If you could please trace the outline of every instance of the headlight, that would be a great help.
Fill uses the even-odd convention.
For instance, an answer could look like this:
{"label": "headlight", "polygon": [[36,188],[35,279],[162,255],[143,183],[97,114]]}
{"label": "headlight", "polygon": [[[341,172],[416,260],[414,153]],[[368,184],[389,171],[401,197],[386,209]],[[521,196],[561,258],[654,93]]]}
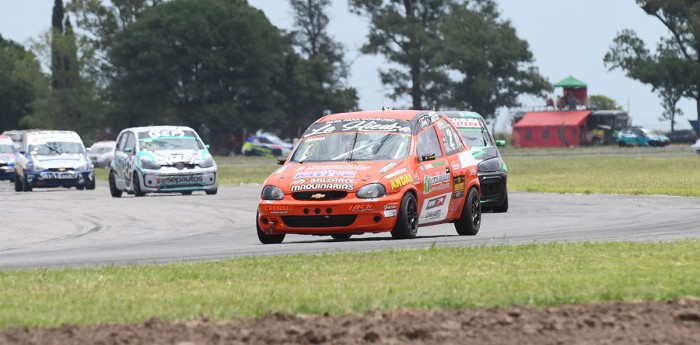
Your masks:
{"label": "headlight", "polygon": [[199,164],[200,167],[205,168],[209,168],[213,166],[214,166],[214,161],[212,157],[208,157]]}
{"label": "headlight", "polygon": [[34,164],[36,165],[32,165],[30,170],[32,170],[34,172],[39,172],[45,170],[45,168],[41,166]]}
{"label": "headlight", "polygon": [[269,185],[264,187],[261,194],[261,198],[264,200],[281,200],[284,198],[284,194],[282,190],[275,186]]}
{"label": "headlight", "polygon": [[74,169],[79,170],[90,170],[92,168],[92,164],[90,163],[87,163],[79,165]]}
{"label": "headlight", "polygon": [[141,158],[140,161],[140,165],[145,169],[152,169],[156,170],[161,168],[161,165],[147,158]]}
{"label": "headlight", "polygon": [[386,195],[386,191],[385,187],[381,184],[377,183],[373,183],[364,186],[358,189],[356,196],[363,199],[374,198],[380,197]]}
{"label": "headlight", "polygon": [[491,158],[493,159],[485,160],[478,164],[478,170],[481,172],[486,172],[497,171],[501,169],[502,165],[500,159],[496,158]]}

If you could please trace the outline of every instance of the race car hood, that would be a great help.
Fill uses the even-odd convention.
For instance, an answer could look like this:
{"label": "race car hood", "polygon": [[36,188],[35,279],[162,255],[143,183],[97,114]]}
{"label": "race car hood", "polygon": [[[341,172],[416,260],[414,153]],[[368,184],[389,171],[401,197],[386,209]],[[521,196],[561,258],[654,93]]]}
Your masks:
{"label": "race car hood", "polygon": [[469,147],[469,151],[477,162],[479,162],[493,158],[498,157],[498,151],[496,147],[490,146],[484,147]]}
{"label": "race car hood", "polygon": [[83,165],[89,163],[83,154],[63,154],[61,155],[33,155],[33,164],[46,169],[51,168],[76,168]]}
{"label": "race car hood", "polygon": [[138,157],[140,159],[145,158],[149,158],[153,161],[161,165],[173,165],[179,162],[190,164],[198,164],[211,156],[207,150],[201,150],[197,151],[193,150],[163,150],[154,152],[146,151],[139,152]]}
{"label": "race car hood", "polygon": [[388,177],[396,178],[401,175],[410,175],[413,182],[413,174],[403,167],[402,161],[373,161],[371,162],[348,162],[334,163],[330,162],[320,163],[288,163],[278,169],[265,181],[265,185],[274,185],[282,189],[285,194],[297,192],[323,190],[336,190],[352,192],[357,191],[360,187],[373,182],[382,182],[386,186],[389,182]]}
{"label": "race car hood", "polygon": [[12,163],[15,161],[13,153],[0,153],[0,163]]}

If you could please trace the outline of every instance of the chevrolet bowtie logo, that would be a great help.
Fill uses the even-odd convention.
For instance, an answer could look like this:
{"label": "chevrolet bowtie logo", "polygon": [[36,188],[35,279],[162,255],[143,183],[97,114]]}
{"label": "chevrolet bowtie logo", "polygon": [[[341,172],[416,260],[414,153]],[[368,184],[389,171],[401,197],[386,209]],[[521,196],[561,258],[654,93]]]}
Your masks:
{"label": "chevrolet bowtie logo", "polygon": [[311,198],[314,199],[321,199],[325,198],[326,195],[321,193],[319,193],[311,195]]}

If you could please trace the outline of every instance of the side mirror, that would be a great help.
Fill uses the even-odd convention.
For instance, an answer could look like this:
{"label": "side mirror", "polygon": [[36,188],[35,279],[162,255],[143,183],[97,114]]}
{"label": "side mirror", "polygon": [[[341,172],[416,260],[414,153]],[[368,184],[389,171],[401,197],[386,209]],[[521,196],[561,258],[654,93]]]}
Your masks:
{"label": "side mirror", "polygon": [[277,164],[280,165],[284,165],[285,161],[286,163],[287,157],[281,158],[283,157],[278,157],[277,160]]}
{"label": "side mirror", "polygon": [[131,148],[124,148],[123,152],[124,151],[126,153],[130,153],[134,150]]}
{"label": "side mirror", "polygon": [[209,144],[205,144],[205,147],[208,149],[210,149],[210,145]]}
{"label": "side mirror", "polygon": [[436,158],[436,154],[432,153],[430,154],[425,154],[421,156],[421,161],[428,161],[435,160]]}
{"label": "side mirror", "polygon": [[506,141],[504,140],[496,140],[496,146],[499,147],[504,147],[506,145]]}

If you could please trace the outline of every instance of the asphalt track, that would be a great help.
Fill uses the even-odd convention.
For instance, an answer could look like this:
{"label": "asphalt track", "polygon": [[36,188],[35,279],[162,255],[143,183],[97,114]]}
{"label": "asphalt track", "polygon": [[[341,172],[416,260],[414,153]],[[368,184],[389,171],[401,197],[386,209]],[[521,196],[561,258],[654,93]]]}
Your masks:
{"label": "asphalt track", "polygon": [[247,256],[375,250],[395,248],[421,248],[433,245],[465,246],[588,241],[665,241],[700,238],[700,198],[657,196],[549,194],[510,192],[510,212],[503,214],[484,214],[480,233],[473,237],[458,236],[451,224],[420,228],[416,240],[392,240],[389,234],[369,234],[352,237],[349,241],[339,242],[326,237],[288,235],[280,245],[263,245],[258,242],[254,221],[260,186],[220,187],[218,195],[208,196],[202,192],[187,196],[176,194],[154,195],[138,198],[126,194],[121,198],[112,198],[105,182],[99,181],[96,190],[80,191],[73,189],[37,189],[33,192],[15,192],[11,183],[0,181],[0,269],[50,268],[214,260]]}

